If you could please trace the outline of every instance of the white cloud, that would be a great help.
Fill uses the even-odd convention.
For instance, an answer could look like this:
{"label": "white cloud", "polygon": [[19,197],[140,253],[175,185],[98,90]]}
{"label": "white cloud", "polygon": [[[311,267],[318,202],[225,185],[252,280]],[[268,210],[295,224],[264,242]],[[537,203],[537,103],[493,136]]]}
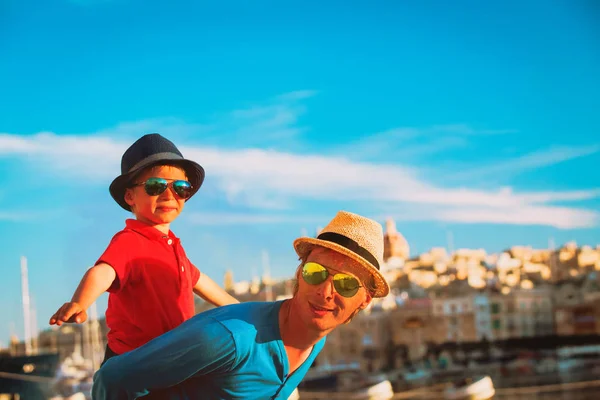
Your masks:
{"label": "white cloud", "polygon": [[[526,206],[521,207],[497,208],[476,207],[445,210],[435,213],[434,218],[448,222],[477,223],[491,223],[521,225],[551,225],[560,229],[589,228],[600,225],[600,214],[596,211],[563,207],[535,206]],[[551,218],[551,223],[546,221]]]}
{"label": "white cloud", "polygon": [[144,134],[157,132],[178,142],[182,139],[186,140],[193,137],[201,137],[202,142],[207,146],[216,145],[227,148],[246,148],[250,147],[271,148],[289,148],[299,147],[301,135],[306,129],[298,122],[307,109],[300,101],[315,95],[316,91],[302,90],[277,96],[260,103],[256,103],[227,112],[213,114],[204,124],[186,122],[178,118],[155,118],[138,121],[123,122],[112,127],[94,132],[93,136],[114,138],[129,144]]}
{"label": "white cloud", "polygon": [[480,166],[472,167],[467,170],[457,171],[452,174],[451,179],[455,180],[480,179],[488,176],[499,175],[513,175],[519,173],[553,165],[563,162],[594,154],[600,152],[600,145],[594,143],[593,145],[552,147],[528,153],[516,158],[498,162],[487,166]]}
{"label": "white cloud", "polygon": [[386,156],[395,160],[403,160],[407,158],[428,156],[452,149],[465,148],[469,143],[469,138],[481,136],[503,135],[517,132],[509,129],[497,130],[476,129],[466,124],[450,124],[446,125],[436,125],[424,127],[400,127],[387,130],[366,136],[360,139],[334,148],[334,154],[350,154],[356,159],[366,160],[379,159]]}
{"label": "white cloud", "polygon": [[317,223],[327,219],[325,218],[317,218],[308,216],[268,214],[238,213],[209,212],[203,213],[196,213],[187,214],[186,219],[190,222],[197,225],[207,225],[211,226],[220,225],[231,225],[262,224],[300,223],[304,224],[313,222]]}
{"label": "white cloud", "polygon": [[[500,187],[493,190],[483,190],[466,186],[436,185],[424,178],[420,169],[396,163],[359,162],[345,155],[301,154],[291,151],[276,150],[265,145],[261,140],[276,137],[292,138],[299,132],[298,119],[305,109],[297,101],[314,95],[313,91],[300,91],[277,97],[262,105],[238,110],[223,116],[221,120],[207,125],[189,124],[177,119],[165,118],[123,124],[89,135],[58,135],[46,132],[33,135],[0,134],[0,157],[23,157],[30,166],[61,177],[72,175],[105,184],[118,174],[122,152],[141,134],[156,131],[183,139],[176,141],[185,156],[199,162],[207,170],[207,180],[233,208],[254,210],[252,215],[219,215],[219,221],[227,220],[231,223],[273,223],[289,221],[291,217],[277,214],[292,209],[302,211],[303,201],[346,202],[361,202],[373,211],[415,208],[409,217],[413,219],[474,223],[537,224],[567,229],[599,225],[599,212],[563,205],[557,207],[552,203],[584,201],[600,197],[600,189],[554,192],[519,191],[509,187]],[[513,131],[477,131],[465,125],[443,125],[420,130],[415,128],[396,129],[376,136],[373,142],[364,142],[384,151],[385,138],[394,137],[397,143],[423,135],[447,134],[452,137],[505,134]],[[591,150],[561,152],[562,156],[541,153],[520,163],[521,167],[541,166]],[[200,131],[209,132],[222,139],[217,142],[200,145],[189,145],[185,139]],[[258,145],[231,141],[249,130],[256,133]],[[210,214],[195,218],[198,223],[210,223],[217,220]],[[514,168],[519,160],[505,163],[504,168]]]}
{"label": "white cloud", "polygon": [[[210,147],[179,146],[185,155],[201,163],[210,177],[231,203],[263,209],[284,208],[294,202],[305,200],[341,201],[354,200],[389,205],[407,203],[426,205],[421,218],[450,221],[548,225],[563,228],[573,228],[598,225],[598,212],[565,207],[552,207],[547,204],[558,201],[574,201],[598,198],[600,190],[561,192],[516,192],[510,188],[487,191],[466,188],[445,188],[433,185],[419,178],[416,169],[394,165],[353,162],[345,158],[314,155],[301,155],[261,149],[230,150]],[[35,153],[48,163],[38,163],[37,167],[64,172],[67,165],[69,173],[103,181],[113,177],[126,144],[108,138],[92,136],[65,136],[44,133],[30,136],[0,134],[0,154],[28,156]],[[282,217],[254,217],[261,221],[275,220]]]}
{"label": "white cloud", "polygon": [[0,221],[21,222],[34,221],[43,216],[44,215],[40,213],[24,212],[16,212],[0,212]]}
{"label": "white cloud", "polygon": [[33,143],[24,137],[14,135],[6,134],[0,134],[0,155],[21,154],[26,154],[34,150]]}
{"label": "white cloud", "polygon": [[315,90],[297,90],[299,91],[295,91],[283,94],[276,97],[277,100],[284,101],[284,102],[293,101],[303,100],[312,97],[316,96],[319,92]]}
{"label": "white cloud", "polygon": [[0,133],[0,156],[19,156],[28,161],[30,165],[43,169],[48,172],[55,170],[65,174],[82,175],[91,178],[98,178],[103,179],[114,176],[120,169],[120,157],[128,145],[123,142],[115,142],[111,138],[94,136],[58,135],[47,132],[43,132],[33,135],[22,136]]}
{"label": "white cloud", "polygon": [[230,142],[228,146],[237,148],[257,146],[261,147],[290,146],[290,144],[298,144],[297,139],[305,129],[299,123],[300,118],[306,111],[306,107],[299,101],[313,96],[316,92],[307,90],[288,93],[274,98],[264,103],[236,110],[223,116],[214,126],[214,130],[218,135],[219,143],[224,143],[224,139]]}
{"label": "white cloud", "polygon": [[469,125],[465,124],[447,124],[443,125],[435,125],[426,131],[432,134],[440,135],[449,134],[454,134],[468,136],[480,136],[503,135],[508,134],[517,133],[517,130],[511,129],[498,129],[494,130],[486,129],[476,129]]}
{"label": "white cloud", "polygon": [[198,134],[208,132],[213,128],[209,125],[205,125],[188,123],[177,118],[155,118],[139,121],[120,123],[113,127],[95,132],[94,136],[105,136],[117,138],[124,138],[134,140],[147,133],[160,133],[168,137],[175,135],[180,136]]}
{"label": "white cloud", "polygon": [[344,158],[309,155],[300,155],[257,149],[235,151],[189,148],[185,152],[202,163],[211,174],[218,177],[220,181],[234,187],[236,192],[231,194],[258,192],[280,194],[308,199],[313,198],[332,200],[350,199],[363,200],[373,199],[379,201],[471,206],[482,205],[502,207],[515,207],[533,203],[543,203],[568,200],[573,201],[599,197],[599,190],[568,192],[516,193],[510,188],[504,188],[494,191],[485,191],[466,188],[444,188],[431,185],[419,178],[416,169],[393,165],[352,162]]}

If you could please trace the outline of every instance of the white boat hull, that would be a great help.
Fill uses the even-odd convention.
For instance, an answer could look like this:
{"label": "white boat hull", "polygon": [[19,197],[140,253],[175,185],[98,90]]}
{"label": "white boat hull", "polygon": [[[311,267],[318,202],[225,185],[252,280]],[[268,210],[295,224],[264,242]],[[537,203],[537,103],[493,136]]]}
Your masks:
{"label": "white boat hull", "polygon": [[492,380],[489,376],[486,376],[465,386],[449,388],[444,393],[444,399],[449,400],[489,400],[494,396],[495,392]]}

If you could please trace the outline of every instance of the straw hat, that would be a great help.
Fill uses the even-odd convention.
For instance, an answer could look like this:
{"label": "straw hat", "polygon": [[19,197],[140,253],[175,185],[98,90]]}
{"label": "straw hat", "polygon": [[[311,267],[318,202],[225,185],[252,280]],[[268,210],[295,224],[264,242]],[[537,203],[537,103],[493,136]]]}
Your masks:
{"label": "straw hat", "polygon": [[331,221],[319,234],[317,238],[303,237],[294,240],[294,247],[298,255],[303,258],[316,246],[324,247],[335,251],[356,260],[373,278],[375,283],[375,290],[374,297],[385,297],[390,291],[389,285],[379,270],[383,262],[384,242],[383,230],[381,224],[371,219],[345,211],[339,211]]}

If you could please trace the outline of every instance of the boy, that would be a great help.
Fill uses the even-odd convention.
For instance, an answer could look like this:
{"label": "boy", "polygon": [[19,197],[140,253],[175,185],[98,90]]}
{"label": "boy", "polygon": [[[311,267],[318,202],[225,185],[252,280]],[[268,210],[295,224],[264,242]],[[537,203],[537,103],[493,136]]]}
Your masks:
{"label": "boy", "polygon": [[204,169],[193,161],[185,159],[174,144],[159,134],[150,134],[142,137],[129,147],[123,155],[121,165],[121,175],[114,179],[109,189],[114,200],[124,209],[133,213],[136,219],[126,219],[126,227],[115,235],[102,255],[83,277],[70,302],[65,303],[50,319],[50,324],[61,325],[66,322],[83,323],[87,318],[86,309],[105,291],[109,292],[108,308],[105,315],[109,329],[108,340],[104,362],[109,358],[132,350],[176,327],[194,315],[194,293],[216,306],[220,306],[239,302],[196,268],[187,257],[179,240],[170,229],[170,225],[180,214],[186,201],[198,191],[204,179]]}

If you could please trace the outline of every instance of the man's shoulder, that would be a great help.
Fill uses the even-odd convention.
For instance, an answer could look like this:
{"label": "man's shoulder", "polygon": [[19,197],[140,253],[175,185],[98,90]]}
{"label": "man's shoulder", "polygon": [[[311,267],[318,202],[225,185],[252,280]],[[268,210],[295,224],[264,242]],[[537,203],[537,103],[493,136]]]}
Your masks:
{"label": "man's shoulder", "polygon": [[280,302],[257,302],[244,302],[218,307],[216,307],[201,314],[206,314],[218,320],[228,320],[233,319],[250,320],[268,318],[278,311],[280,307]]}
{"label": "man's shoulder", "polygon": [[271,326],[278,325],[279,311],[282,302],[245,302],[241,303],[218,307],[201,313],[195,316],[199,318],[209,318],[217,321],[231,331],[233,335],[255,333],[259,331],[269,330]]}

